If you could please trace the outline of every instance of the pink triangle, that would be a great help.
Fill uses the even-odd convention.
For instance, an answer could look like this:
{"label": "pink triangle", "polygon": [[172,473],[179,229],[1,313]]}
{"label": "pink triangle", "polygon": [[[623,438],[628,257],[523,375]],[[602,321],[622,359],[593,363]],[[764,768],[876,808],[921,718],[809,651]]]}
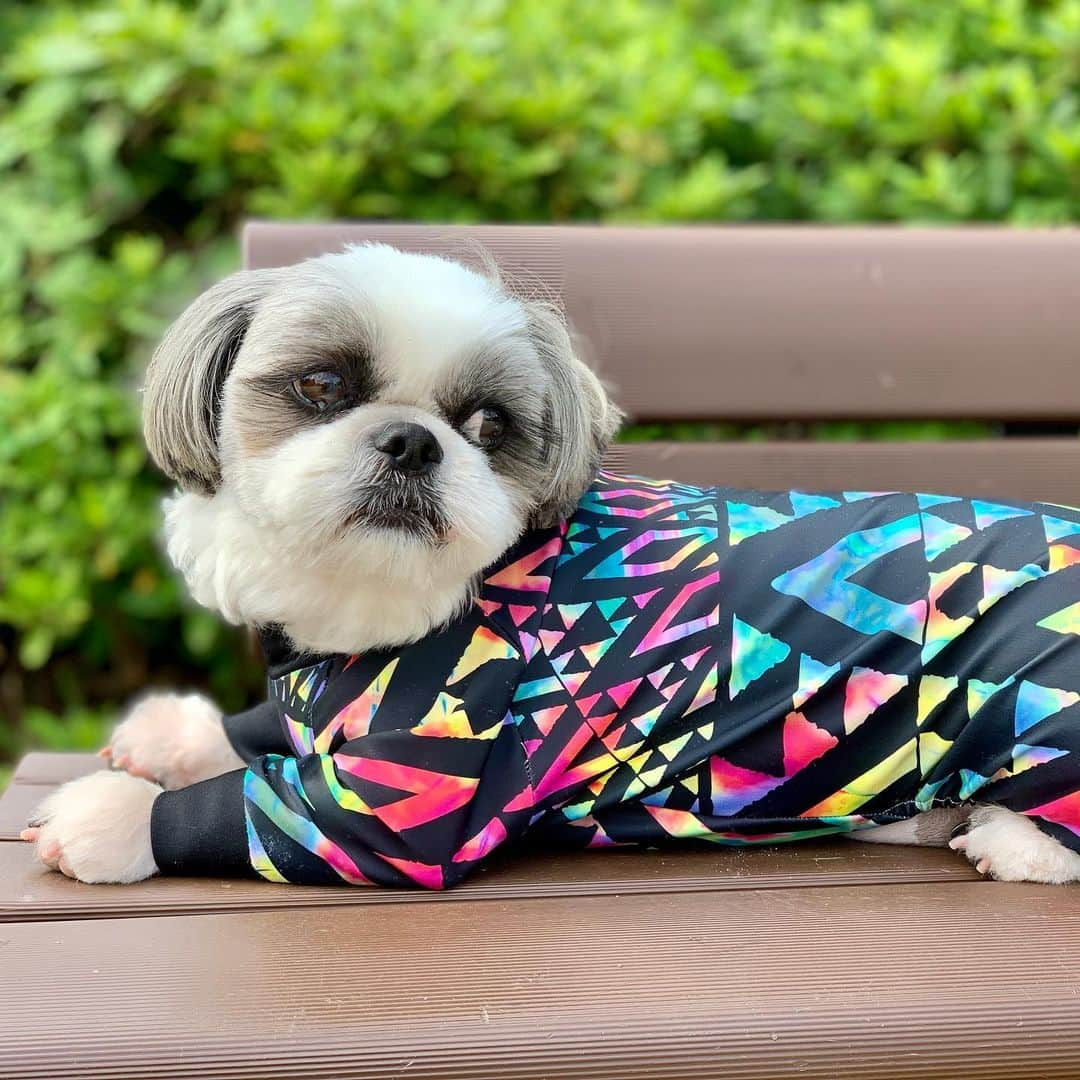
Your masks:
{"label": "pink triangle", "polygon": [[632,598],[639,609],[643,609],[649,601],[662,590],[658,588],[641,594],[634,595]]}
{"label": "pink triangle", "polygon": [[577,700],[576,703],[583,717],[588,717],[590,712],[602,695],[601,691],[596,693],[589,695]]}
{"label": "pink triangle", "polygon": [[523,623],[534,614],[536,609],[532,606],[509,604],[509,611],[516,627],[520,627]]}
{"label": "pink triangle", "polygon": [[560,673],[560,678],[566,688],[572,696],[576,697],[577,693],[586,679],[593,673],[590,671],[576,673]]}
{"label": "pink triangle", "polygon": [[602,736],[619,714],[616,712],[601,716],[589,718],[587,722],[596,735]]}
{"label": "pink triangle", "polygon": [[810,722],[800,712],[792,712],[786,717],[783,731],[784,761],[785,775],[790,776],[799,771],[837,745],[839,740],[827,731]]}
{"label": "pink triangle", "polygon": [[[535,795],[531,785],[527,785],[523,790],[504,806],[504,812],[511,813],[523,809],[531,808],[535,803]],[[542,740],[534,740],[534,742],[540,743]]]}
{"label": "pink triangle", "polygon": [[523,657],[527,661],[532,659],[536,651],[537,639],[535,636],[519,630],[519,637],[522,648]]}
{"label": "pink triangle", "polygon": [[573,605],[559,605],[559,613],[567,629],[571,629],[576,623],[581,616],[591,605],[589,601],[584,603]]}
{"label": "pink triangle", "polygon": [[844,722],[845,731],[850,733],[860,726],[868,717],[908,684],[908,676],[883,673],[872,669],[855,667],[849,677],[845,691]]}
{"label": "pink triangle", "polygon": [[522,741],[528,755],[531,756],[543,743],[544,739],[531,739]]}
{"label": "pink triangle", "polygon": [[709,648],[705,648],[683,658],[682,662],[686,669],[692,671],[696,665],[707,652]]}
{"label": "pink triangle", "polygon": [[502,603],[500,602],[477,598],[476,603],[489,617],[502,607]]}
{"label": "pink triangle", "polygon": [[625,707],[628,700],[643,680],[639,677],[628,681],[608,689],[607,693],[611,699],[615,702],[616,706],[621,709]]}
{"label": "pink triangle", "polygon": [[565,636],[565,632],[556,630],[542,629],[539,633],[539,638],[546,654],[551,655],[562,641]]}
{"label": "pink triangle", "polygon": [[612,752],[616,750],[624,732],[625,732],[628,726],[624,723],[616,729],[605,736],[601,740],[607,749]]}
{"label": "pink triangle", "polygon": [[566,705],[559,705],[536,711],[533,715],[533,720],[537,727],[545,736],[549,735],[555,723],[565,711],[567,707]]}
{"label": "pink triangle", "polygon": [[666,687],[660,688],[661,695],[668,701],[670,701],[678,690],[684,685],[686,679],[682,679]]}
{"label": "pink triangle", "polygon": [[658,688],[671,670],[674,664],[670,663],[660,669],[649,673],[647,677],[653,687]]}

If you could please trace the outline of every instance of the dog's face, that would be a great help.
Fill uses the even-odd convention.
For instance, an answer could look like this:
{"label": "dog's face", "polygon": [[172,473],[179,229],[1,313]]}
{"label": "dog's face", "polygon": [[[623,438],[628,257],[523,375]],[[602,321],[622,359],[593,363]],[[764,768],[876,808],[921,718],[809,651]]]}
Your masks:
{"label": "dog's face", "polygon": [[[575,356],[564,324],[547,308],[509,296],[494,277],[449,261],[373,244],[281,269],[238,273],[202,295],[170,329],[147,371],[144,417],[147,442],[158,465],[189,494],[173,502],[166,517],[171,551],[198,599],[238,622],[283,624],[302,647],[335,651],[408,641],[453,615],[467,596],[470,583],[529,526],[549,524],[572,509],[589,483],[619,419],[595,377]],[[405,604],[410,611],[370,610]]]}

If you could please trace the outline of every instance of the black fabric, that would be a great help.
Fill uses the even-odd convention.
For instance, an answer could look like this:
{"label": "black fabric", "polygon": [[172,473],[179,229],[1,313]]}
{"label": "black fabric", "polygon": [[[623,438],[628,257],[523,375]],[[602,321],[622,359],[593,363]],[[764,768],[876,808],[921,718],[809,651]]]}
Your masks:
{"label": "black fabric", "polygon": [[151,818],[151,841],[154,858],[162,874],[256,877],[250,864],[246,836],[243,790],[244,770],[237,770],[181,789],[164,792],[154,801]]}
{"label": "black fabric", "polygon": [[227,716],[223,720],[223,726],[226,736],[236,753],[247,763],[265,754],[277,753],[281,754],[290,753],[291,746],[283,730],[278,711],[274,702],[265,701],[241,713]]}

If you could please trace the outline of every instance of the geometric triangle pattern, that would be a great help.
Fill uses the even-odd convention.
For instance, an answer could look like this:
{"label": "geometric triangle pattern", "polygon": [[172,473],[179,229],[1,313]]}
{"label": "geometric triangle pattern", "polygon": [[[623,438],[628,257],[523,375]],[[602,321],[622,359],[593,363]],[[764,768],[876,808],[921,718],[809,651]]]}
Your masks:
{"label": "geometric triangle pattern", "polygon": [[358,656],[299,657],[275,668],[269,691],[290,756],[268,754],[251,762],[243,783],[249,854],[256,871],[274,880],[443,886],[457,881],[499,847],[528,835],[545,844],[603,847],[695,839],[721,844],[772,843],[859,829],[970,799],[999,803],[1031,816],[1041,827],[1080,851],[1080,509],[896,492],[765,492],[691,485],[601,473],[568,521],[527,534],[488,571],[468,612],[415,644]]}

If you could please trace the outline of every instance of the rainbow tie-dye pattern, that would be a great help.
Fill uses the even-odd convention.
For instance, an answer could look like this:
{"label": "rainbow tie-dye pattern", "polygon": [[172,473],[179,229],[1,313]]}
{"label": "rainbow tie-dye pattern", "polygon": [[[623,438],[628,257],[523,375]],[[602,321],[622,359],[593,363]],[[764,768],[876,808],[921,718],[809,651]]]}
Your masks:
{"label": "rainbow tie-dye pattern", "polygon": [[517,839],[586,847],[696,839],[728,844],[771,843],[858,829],[964,800],[995,801],[1026,814],[1076,851],[1080,844],[1080,509],[897,493],[765,494],[601,474],[569,522],[525,537],[487,576],[469,614],[444,630],[403,649],[309,661],[269,683],[295,757],[259,757],[244,776],[250,863],[270,880],[448,886],[501,845]]}

